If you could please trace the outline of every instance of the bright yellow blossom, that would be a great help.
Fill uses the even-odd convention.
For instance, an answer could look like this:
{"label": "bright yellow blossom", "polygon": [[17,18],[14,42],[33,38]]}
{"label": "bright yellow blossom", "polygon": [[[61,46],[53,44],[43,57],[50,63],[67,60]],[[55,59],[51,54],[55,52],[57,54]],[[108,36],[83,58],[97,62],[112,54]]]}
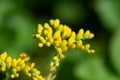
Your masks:
{"label": "bright yellow blossom", "polygon": [[40,71],[39,70],[35,68],[35,63],[33,63],[29,62],[30,57],[26,54],[25,53],[21,53],[18,58],[19,59],[10,58],[12,57],[8,56],[7,52],[2,52],[4,53],[0,54],[0,71],[8,73],[8,74],[10,74],[5,76],[10,76],[10,78],[15,78],[19,77],[19,73],[20,71],[25,72],[25,73],[28,77],[33,78],[33,77],[38,80],[44,80],[44,79],[40,73]]}
{"label": "bright yellow blossom", "polygon": [[[84,45],[83,40],[88,39],[90,39],[94,37],[94,34],[89,31],[91,30],[88,30],[84,31],[84,29],[80,29],[77,34],[73,31],[72,30],[69,26],[61,24],[60,25],[60,20],[58,19],[50,19],[50,25],[49,23],[45,23],[42,27],[42,24],[39,24],[37,30],[38,31],[34,34],[36,38],[40,41],[38,44],[39,47],[43,47],[45,45],[48,47],[52,46],[50,45],[54,46],[55,49],[57,53],[53,58],[53,60],[50,64],[51,69],[55,69],[54,68],[59,66],[59,64],[60,60],[64,58],[64,56],[63,52],[64,52],[70,49],[74,49],[78,48],[77,49],[86,51],[88,54],[93,53],[96,51],[92,49],[90,49],[90,44],[85,44]],[[38,29],[42,28],[41,29],[41,30]]]}

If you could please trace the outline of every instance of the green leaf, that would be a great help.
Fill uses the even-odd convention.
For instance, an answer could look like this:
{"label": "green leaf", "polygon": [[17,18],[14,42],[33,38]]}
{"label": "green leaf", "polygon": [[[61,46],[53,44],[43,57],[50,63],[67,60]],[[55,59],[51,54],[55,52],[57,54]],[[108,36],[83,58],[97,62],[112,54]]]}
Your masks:
{"label": "green leaf", "polygon": [[95,8],[96,12],[97,13],[99,18],[104,25],[104,26],[110,30],[114,30],[119,28],[120,26],[120,0],[96,0],[95,4]]}
{"label": "green leaf", "polygon": [[14,10],[14,8],[15,8],[13,3],[11,2],[13,1],[0,0],[0,27],[4,27],[2,26],[4,19],[4,18],[7,12],[8,14],[9,12]]}
{"label": "green leaf", "polygon": [[105,66],[103,61],[102,58],[97,57],[94,57],[90,58],[81,63],[80,63],[75,67],[75,71],[74,71],[77,78],[81,80],[118,80],[118,78],[109,72]]}
{"label": "green leaf", "polygon": [[110,58],[113,65],[115,69],[119,74],[120,76],[120,29],[116,31],[113,36],[110,42],[110,51],[109,49],[110,54]]}
{"label": "green leaf", "polygon": [[0,42],[1,41],[0,43],[2,43],[1,48],[6,51],[12,56],[14,57],[18,56],[19,53],[24,51],[25,49],[30,48],[30,45],[31,47],[33,43],[32,42],[33,39],[32,38],[33,29],[34,29],[29,18],[26,16],[20,13],[15,13],[8,16],[9,17],[6,21],[4,25],[6,26],[4,27],[3,27],[0,33],[1,33],[0,38],[1,38]]}

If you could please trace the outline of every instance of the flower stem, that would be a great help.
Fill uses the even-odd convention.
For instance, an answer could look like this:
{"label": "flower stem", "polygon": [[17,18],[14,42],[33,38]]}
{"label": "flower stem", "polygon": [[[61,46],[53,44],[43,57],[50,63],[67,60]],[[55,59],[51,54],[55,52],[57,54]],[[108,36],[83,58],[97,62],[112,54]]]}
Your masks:
{"label": "flower stem", "polygon": [[6,76],[4,80],[10,80],[11,79],[9,74],[7,73],[6,72]]}
{"label": "flower stem", "polygon": [[52,79],[53,75],[54,74],[56,70],[56,66],[52,66],[50,69],[50,70],[45,80],[53,80],[55,79]]}
{"label": "flower stem", "polygon": [[47,76],[45,80],[51,80],[52,75],[54,74],[50,72]]}

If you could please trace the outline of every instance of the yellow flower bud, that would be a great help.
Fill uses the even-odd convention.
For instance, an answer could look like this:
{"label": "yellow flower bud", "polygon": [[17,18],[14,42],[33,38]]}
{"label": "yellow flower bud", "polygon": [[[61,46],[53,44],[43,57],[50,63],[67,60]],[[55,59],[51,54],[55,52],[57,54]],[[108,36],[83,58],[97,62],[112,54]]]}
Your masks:
{"label": "yellow flower bud", "polygon": [[58,29],[61,33],[63,30],[63,25],[61,23],[58,28]]}
{"label": "yellow flower bud", "polygon": [[9,75],[12,77],[10,78],[15,78],[15,75],[13,74]]}
{"label": "yellow flower bud", "polygon": [[67,40],[62,40],[62,45],[66,46],[67,44]]}
{"label": "yellow flower bud", "polygon": [[62,49],[60,48],[58,48],[56,49],[58,53],[62,53]]}
{"label": "yellow flower bud", "polygon": [[52,62],[50,62],[50,67],[53,67],[54,63]]}
{"label": "yellow flower bud", "polygon": [[48,30],[44,30],[43,32],[45,36],[46,35],[47,37],[48,33]]}
{"label": "yellow flower bud", "polygon": [[2,71],[5,71],[6,70],[4,66],[2,67],[1,68],[0,70]]}
{"label": "yellow flower bud", "polygon": [[62,59],[64,58],[64,55],[61,53],[59,57]]}
{"label": "yellow flower bud", "polygon": [[58,60],[58,58],[59,57],[55,56],[54,55],[53,60],[57,61],[55,60]]}
{"label": "yellow flower bud", "polygon": [[3,52],[0,57],[1,59],[5,60],[5,59],[7,56],[7,52]]}
{"label": "yellow flower bud", "polygon": [[17,65],[17,60],[15,59],[13,59],[12,64],[13,67],[16,67]]}
{"label": "yellow flower bud", "polygon": [[54,24],[54,20],[52,19],[50,19],[50,24],[53,25]]}
{"label": "yellow flower bud", "polygon": [[71,36],[68,40],[68,45],[69,47],[73,44],[74,40]]}
{"label": "yellow flower bud", "polygon": [[49,28],[49,24],[47,23],[45,23],[44,26],[45,29],[48,29]]}
{"label": "yellow flower bud", "polygon": [[3,60],[1,63],[2,66],[6,66],[6,64]]}
{"label": "yellow flower bud", "polygon": [[58,67],[59,66],[59,62],[55,62],[55,66]]}
{"label": "yellow flower bud", "polygon": [[77,38],[78,40],[82,38],[84,33],[84,30],[82,29],[80,29],[77,35]]}
{"label": "yellow flower bud", "polygon": [[72,44],[71,47],[73,49],[77,48],[76,47],[76,44]]}
{"label": "yellow flower bud", "polygon": [[41,24],[38,24],[38,29],[43,30],[43,28]]}
{"label": "yellow flower bud", "polygon": [[59,18],[58,20],[57,18],[55,21],[54,19],[54,28],[57,28],[59,26],[60,22]]}
{"label": "yellow flower bud", "polygon": [[16,72],[15,77],[19,77],[19,74],[17,73]]}
{"label": "yellow flower bud", "polygon": [[40,36],[39,39],[42,43],[46,43],[45,39],[43,39],[45,38]]}
{"label": "yellow flower bud", "polygon": [[87,52],[89,55],[91,52],[91,50],[88,49]]}
{"label": "yellow flower bud", "polygon": [[79,40],[76,42],[76,46],[79,48],[82,44],[82,40]]}
{"label": "yellow flower bud", "polygon": [[35,65],[35,63],[32,63],[31,66],[32,69]]}
{"label": "yellow flower bud", "polygon": [[92,48],[91,53],[95,53],[95,49],[94,51]]}
{"label": "yellow flower bud", "polygon": [[59,41],[54,41],[54,46],[59,46],[60,45]]}
{"label": "yellow flower bud", "polygon": [[92,33],[88,36],[91,38],[95,37],[94,36],[94,34]]}
{"label": "yellow flower bud", "polygon": [[46,46],[50,47],[49,46],[52,44],[50,42],[46,42]]}
{"label": "yellow flower bud", "polygon": [[41,34],[43,29],[42,25],[40,24],[38,24],[38,26],[37,33]]}
{"label": "yellow flower bud", "polygon": [[54,41],[52,37],[50,37],[49,40],[50,43],[54,43],[52,42]]}
{"label": "yellow flower bud", "polygon": [[37,34],[35,35],[37,39],[38,38],[40,37],[40,34]]}
{"label": "yellow flower bud", "polygon": [[44,79],[42,76],[38,76],[38,79],[40,80],[44,80]]}
{"label": "yellow flower bud", "polygon": [[17,71],[20,71],[21,69],[20,65],[19,67],[18,65],[16,68]]}
{"label": "yellow flower bud", "polygon": [[13,73],[16,73],[18,71],[14,68],[12,69]]}
{"label": "yellow flower bud", "polygon": [[82,45],[81,47],[80,45],[80,50],[84,50],[85,47]]}
{"label": "yellow flower bud", "polygon": [[28,73],[25,74],[29,77],[33,76],[32,75],[32,74],[28,72]]}
{"label": "yellow flower bud", "polygon": [[86,44],[85,47],[85,49],[89,49],[90,48],[90,44]]}
{"label": "yellow flower bud", "polygon": [[60,31],[56,31],[53,36],[54,39],[56,39],[60,37]]}
{"label": "yellow flower bud", "polygon": [[85,35],[85,37],[89,36],[90,34],[90,30],[87,30],[84,35]]}
{"label": "yellow flower bud", "polygon": [[61,46],[61,47],[63,51],[67,51],[68,47],[66,46]]}
{"label": "yellow flower bud", "polygon": [[71,33],[71,37],[75,39],[76,37],[76,33],[74,31]]}

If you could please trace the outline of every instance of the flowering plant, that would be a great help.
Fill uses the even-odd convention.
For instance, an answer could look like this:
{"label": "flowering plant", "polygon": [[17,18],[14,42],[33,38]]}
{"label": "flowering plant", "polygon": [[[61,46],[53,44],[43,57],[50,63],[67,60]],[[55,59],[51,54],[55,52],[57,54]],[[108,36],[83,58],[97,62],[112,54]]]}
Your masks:
{"label": "flowering plant", "polygon": [[60,64],[60,62],[65,56],[65,52],[71,49],[77,49],[82,50],[88,53],[89,54],[94,53],[95,51],[94,49],[90,49],[90,44],[84,44],[84,40],[88,39],[92,39],[94,36],[94,34],[90,32],[90,30],[83,31],[85,30],[83,29],[81,29],[77,32],[79,33],[75,33],[70,27],[66,25],[60,24],[60,20],[58,19],[50,19],[50,22],[48,23],[43,24],[45,25],[38,24],[38,29],[37,27],[35,34],[34,32],[33,37],[38,39],[39,40],[38,47],[43,47],[44,45],[48,47],[53,46],[56,51],[56,55],[54,55],[52,61],[50,61],[50,69],[48,75],[44,77],[42,76],[40,71],[36,68],[35,67],[35,63],[32,63],[28,60],[30,60],[30,57],[25,53],[21,53],[18,58],[19,59],[14,59],[10,57],[7,53],[8,52],[3,52],[0,56],[0,71],[4,72],[6,75],[6,76],[5,80],[8,80],[12,78],[16,78],[20,76],[20,72],[24,72],[26,75],[34,80],[50,80],[54,79],[52,78],[54,74],[57,69],[57,68]]}

